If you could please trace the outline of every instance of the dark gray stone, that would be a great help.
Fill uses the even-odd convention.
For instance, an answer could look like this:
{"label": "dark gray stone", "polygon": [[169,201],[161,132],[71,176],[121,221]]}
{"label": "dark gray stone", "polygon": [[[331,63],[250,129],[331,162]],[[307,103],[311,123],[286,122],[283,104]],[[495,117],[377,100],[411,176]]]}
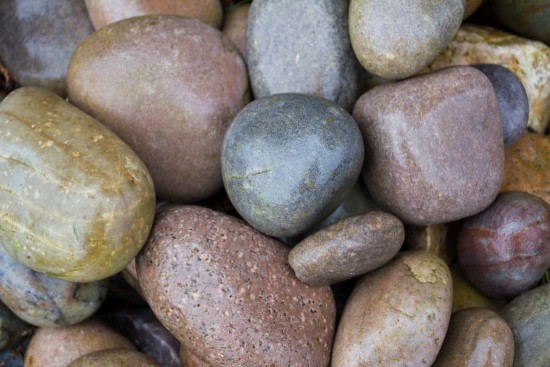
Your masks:
{"label": "dark gray stone", "polygon": [[32,0],[2,0],[0,4],[0,56],[6,67],[10,70],[17,81],[24,86],[39,86],[50,90],[65,97],[65,77],[70,57],[79,44],[94,31],[83,0],[52,1]]}
{"label": "dark gray stone", "polygon": [[[0,301],[0,349],[4,349],[13,345],[22,339],[26,332],[31,330],[30,326],[20,319],[13,313],[2,303]],[[4,366],[2,359],[0,357],[0,366]]]}
{"label": "dark gray stone", "polygon": [[550,329],[550,284],[546,284],[538,287],[516,298],[511,302],[501,311],[501,315],[511,328],[514,338],[515,345],[514,362],[514,367],[545,367],[550,366]]}
{"label": "dark gray stone", "polygon": [[510,70],[500,65],[492,64],[478,64],[473,66],[484,73],[492,83],[495,90],[502,118],[504,141],[505,147],[516,141],[526,132],[528,124],[529,108],[529,104],[526,92],[519,78]]}
{"label": "dark gray stone", "polygon": [[263,0],[255,0],[250,9],[247,33],[247,60],[253,93],[258,98],[273,94],[290,92],[311,94],[332,100],[349,110],[361,92],[360,87],[360,78],[361,68],[352,50],[348,32],[348,0],[281,0],[277,1]]}
{"label": "dark gray stone", "polygon": [[361,135],[356,123],[346,111],[335,103],[318,97],[300,94],[282,94],[259,99],[249,104],[234,119],[225,136],[222,151],[222,174],[226,190],[231,201],[241,216],[257,229],[267,234],[280,237],[290,237],[300,234],[324,218],[336,208],[358,177],[363,161],[364,149]]}

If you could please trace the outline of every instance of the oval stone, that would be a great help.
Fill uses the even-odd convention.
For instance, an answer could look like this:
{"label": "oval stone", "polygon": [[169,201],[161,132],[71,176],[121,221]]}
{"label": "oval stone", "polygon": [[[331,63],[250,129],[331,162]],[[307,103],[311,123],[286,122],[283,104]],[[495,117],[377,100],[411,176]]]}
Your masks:
{"label": "oval stone", "polygon": [[546,284],[538,287],[516,298],[511,302],[501,311],[501,315],[508,323],[512,331],[515,344],[514,367],[546,367],[550,365],[550,350],[548,347],[550,344],[550,284]]}
{"label": "oval stone", "polygon": [[298,278],[305,283],[316,286],[330,285],[342,281],[367,273],[382,266],[389,261],[396,255],[404,241],[405,233],[403,225],[397,218],[390,214],[381,212],[370,212],[365,214],[346,218],[320,230],[303,240],[290,251],[288,261]]}
{"label": "oval stone", "polygon": [[550,205],[535,196],[521,192],[501,193],[492,204],[484,211],[465,220],[460,233],[457,247],[459,262],[465,274],[478,289],[489,296],[498,297],[513,297],[534,286],[541,278],[550,265]]}
{"label": "oval stone", "polygon": [[429,0],[410,0],[406,2],[399,0],[351,0],[349,12],[349,31],[354,51],[363,67],[375,75],[388,79],[401,79],[409,77],[417,73],[430,64],[446,47],[458,30],[463,18],[465,7],[465,0],[441,0],[436,2]]}
{"label": "oval stone", "polygon": [[352,49],[348,32],[348,0],[281,0],[277,1],[263,0],[255,0],[250,9],[247,33],[247,61],[252,89],[256,98],[281,93],[302,93],[315,95],[334,101],[349,110],[360,93],[361,69]]}
{"label": "oval stone", "polygon": [[161,367],[145,354],[133,350],[117,349],[108,349],[89,353],[79,358],[70,363],[67,367],[147,367]]}
{"label": "oval stone", "polygon": [[493,311],[480,308],[474,308],[453,313],[451,319],[446,337],[440,352],[432,367],[492,366],[512,367],[514,359],[514,341],[512,333],[507,323]]}
{"label": "oval stone", "polygon": [[210,365],[226,366],[237,365],[241,367],[271,365],[281,366],[294,365],[328,366],[335,322],[335,304],[330,288],[311,287],[297,280],[287,262],[288,248],[279,241],[259,233],[242,221],[206,208],[187,206],[175,206],[164,210],[158,214],[149,242],[137,258],[138,277],[146,299],[158,318],[191,354]]}
{"label": "oval stone", "polygon": [[9,0],[11,1],[0,1],[0,54],[3,62],[21,85],[43,87],[63,96],[67,95],[65,82],[65,78],[70,57],[79,44],[94,31],[93,27],[88,16],[85,5],[82,0],[50,1]]}
{"label": "oval stone", "polygon": [[96,32],[77,48],[70,62],[67,77],[70,100],[114,131],[135,150],[150,170],[158,196],[175,201],[197,201],[209,197],[222,187],[220,157],[222,140],[229,122],[248,101],[249,95],[246,67],[237,49],[222,33],[198,20],[166,15],[132,18],[114,23]]}
{"label": "oval stone", "polygon": [[12,259],[0,244],[0,300],[20,318],[33,325],[40,327],[68,326],[83,321],[92,315],[102,304],[107,294],[108,281],[100,281],[85,283],[74,283],[51,277],[31,270]]}
{"label": "oval stone", "polygon": [[495,15],[500,22],[522,35],[527,36],[528,38],[540,40],[550,45],[550,0],[491,0],[490,3]]}
{"label": "oval stone", "polygon": [[362,132],[366,150],[363,177],[372,196],[384,208],[407,224],[424,225],[450,222],[476,214],[487,207],[497,195],[503,176],[504,155],[502,125],[498,103],[493,86],[485,75],[475,68],[463,66],[449,68],[403,81],[379,86],[368,91],[356,103],[353,114]]}
{"label": "oval stone", "polygon": [[85,0],[86,7],[95,29],[97,30],[117,21],[138,16],[160,14],[166,14],[183,16],[198,19],[214,27],[219,28],[221,24],[223,15],[220,0],[112,0]]}
{"label": "oval stone", "polygon": [[363,161],[364,149],[360,132],[353,118],[342,108],[333,102],[318,97],[299,94],[281,94],[256,100],[245,107],[232,122],[224,139],[222,150],[222,173],[225,187],[231,201],[241,216],[255,228],[266,234],[278,237],[290,237],[300,234],[330,214],[340,203],[345,194],[357,180]]}
{"label": "oval stone", "polygon": [[336,334],[332,357],[331,367],[388,366],[398,365],[409,366],[430,366],[435,359],[443,342],[451,316],[452,296],[452,282],[450,272],[445,262],[433,254],[423,251],[414,251],[401,254],[385,266],[360,278],[347,302]]}
{"label": "oval stone", "polygon": [[495,90],[502,119],[504,141],[505,147],[516,141],[526,132],[528,124],[529,110],[529,104],[526,92],[519,78],[511,71],[505,67],[495,64],[477,64],[472,66],[484,73],[490,80]]}

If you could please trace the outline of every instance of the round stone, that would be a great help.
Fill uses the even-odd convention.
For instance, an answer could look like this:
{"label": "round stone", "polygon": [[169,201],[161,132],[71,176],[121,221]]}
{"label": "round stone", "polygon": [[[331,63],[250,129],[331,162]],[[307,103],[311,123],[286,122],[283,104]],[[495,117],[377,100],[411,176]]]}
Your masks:
{"label": "round stone", "polygon": [[363,162],[364,149],[360,132],[353,118],[342,108],[335,103],[319,97],[299,94],[283,94],[262,98],[247,105],[235,118],[227,131],[222,148],[222,174],[226,190],[231,201],[241,216],[255,228],[266,234],[278,237],[290,237],[300,234],[327,216],[339,205],[341,200],[357,179]]}

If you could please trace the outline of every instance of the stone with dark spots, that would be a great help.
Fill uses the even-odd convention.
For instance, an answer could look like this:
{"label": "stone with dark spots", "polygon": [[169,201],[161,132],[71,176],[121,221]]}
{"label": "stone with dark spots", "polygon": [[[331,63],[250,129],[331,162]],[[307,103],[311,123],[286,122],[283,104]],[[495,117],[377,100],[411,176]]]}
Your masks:
{"label": "stone with dark spots", "polygon": [[494,89],[488,78],[481,72],[474,68],[464,66],[448,68],[440,71],[399,82],[378,86],[365,93],[356,103],[353,114],[362,132],[366,148],[363,177],[372,196],[384,208],[407,224],[424,225],[450,222],[476,214],[486,208],[496,198],[503,175],[504,154],[502,126],[498,104]]}
{"label": "stone with dark spots", "polygon": [[195,19],[166,15],[158,15],[131,18],[111,24],[93,34],[74,53],[67,72],[67,83],[71,102],[95,117],[122,138],[142,159],[151,173],[158,196],[175,201],[191,202],[208,198],[222,187],[220,164],[221,145],[228,123],[249,100],[248,81],[245,64],[235,46],[219,31]]}
{"label": "stone with dark spots", "polygon": [[248,15],[251,4],[240,4],[230,8],[225,15],[223,24],[222,31],[235,45],[239,50],[244,59],[246,55],[246,34],[248,22]]}
{"label": "stone with dark spots", "polygon": [[541,40],[550,46],[550,0],[490,0],[491,7],[498,20],[519,34],[532,39]]}
{"label": "stone with dark spots", "polygon": [[218,29],[222,22],[223,13],[221,4],[219,0],[84,0],[90,17],[95,29],[99,29],[104,27],[111,23],[132,17],[145,15],[164,14],[176,15],[198,19]]}
{"label": "stone with dark spots", "polygon": [[465,0],[443,0],[439,1],[425,0],[410,0],[406,2],[399,0],[351,0],[349,12],[349,32],[354,51],[363,67],[375,75],[388,79],[401,79],[409,77],[417,73],[430,64],[446,47],[458,30],[463,18],[465,7]]}
{"label": "stone with dark spots", "polygon": [[278,237],[291,237],[300,234],[330,214],[340,203],[345,194],[357,180],[363,161],[364,149],[360,132],[354,120],[344,109],[333,102],[314,96],[299,94],[281,94],[260,99],[248,104],[235,118],[227,131],[222,148],[222,174],[226,190],[231,201],[241,216],[255,228],[266,234]]}
{"label": "stone with dark spots", "polygon": [[505,307],[500,313],[502,317],[509,325],[512,331],[515,344],[514,367],[546,367],[550,365],[550,328],[550,284],[546,284],[538,287],[516,298]]}
{"label": "stone with dark spots", "polygon": [[454,223],[434,224],[425,226],[405,225],[405,248],[412,250],[423,250],[434,253],[445,261],[449,265],[453,263],[456,257],[456,244],[460,226],[460,222],[452,222]]}
{"label": "stone with dark spots", "polygon": [[534,286],[538,282],[550,265],[550,205],[535,196],[521,192],[511,192],[499,195],[495,201],[484,211],[466,220],[461,230],[458,243],[458,258],[464,273],[478,289],[489,296],[498,297],[510,297],[515,296]]}
{"label": "stone with dark spots", "polygon": [[492,366],[512,367],[514,359],[514,339],[509,326],[499,315],[492,311],[480,308],[458,311],[452,315],[445,341],[437,358],[432,367]]}
{"label": "stone with dark spots", "polygon": [[395,216],[387,213],[374,211],[365,214],[349,217],[322,229],[306,238],[290,251],[288,260],[297,277],[305,283],[316,286],[330,285],[339,282],[367,273],[384,265],[396,255],[404,241],[405,233],[403,225]]}
{"label": "stone with dark spots", "polygon": [[39,86],[50,90],[62,96],[66,96],[65,77],[70,57],[79,44],[94,31],[83,0],[51,1],[23,0],[0,1],[0,54],[3,62],[20,84],[24,86]]}
{"label": "stone with dark spots", "polygon": [[247,61],[252,89],[256,98],[281,93],[302,93],[315,95],[334,101],[349,110],[360,94],[361,68],[352,50],[348,30],[348,0],[281,0],[277,1],[263,0],[255,0],[251,5],[248,22],[247,37]]}
{"label": "stone with dark spots", "polygon": [[331,367],[384,366],[430,366],[435,359],[444,339],[451,315],[452,295],[452,284],[450,272],[445,262],[433,254],[423,251],[411,251],[402,253],[385,266],[359,279],[353,292],[348,300],[338,327],[332,355]]}
{"label": "stone with dark spots", "polygon": [[223,366],[328,366],[335,324],[335,308],[333,296],[329,287],[311,287],[299,281],[286,262],[289,250],[283,243],[258,232],[242,221],[206,208],[190,206],[174,206],[159,212],[148,243],[137,259],[138,278],[146,298],[157,317],[190,353],[208,365]]}
{"label": "stone with dark spots", "polygon": [[88,318],[101,306],[107,294],[107,281],[98,281],[86,283],[75,283],[55,278],[34,271],[18,263],[9,256],[4,247],[0,245],[0,300],[20,318],[33,325],[40,327],[52,327],[67,326],[78,323]]}
{"label": "stone with dark spots", "polygon": [[490,80],[495,90],[502,119],[504,141],[505,147],[518,140],[527,130],[529,114],[529,105],[528,98],[522,83],[514,73],[505,67],[495,64],[477,64],[472,66],[483,72]]}

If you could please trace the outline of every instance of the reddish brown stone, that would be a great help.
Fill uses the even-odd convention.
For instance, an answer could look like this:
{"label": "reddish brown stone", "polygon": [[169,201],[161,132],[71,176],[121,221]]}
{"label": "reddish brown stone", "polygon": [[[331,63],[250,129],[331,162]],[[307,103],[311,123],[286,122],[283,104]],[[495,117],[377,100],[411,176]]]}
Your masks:
{"label": "reddish brown stone", "polygon": [[212,366],[280,366],[295,365],[328,366],[335,322],[335,304],[330,288],[310,287],[299,281],[286,263],[288,248],[279,241],[261,234],[240,220],[205,208],[189,206],[173,206],[159,213],[147,244],[137,258],[138,278],[146,299],[159,319],[191,353]]}

